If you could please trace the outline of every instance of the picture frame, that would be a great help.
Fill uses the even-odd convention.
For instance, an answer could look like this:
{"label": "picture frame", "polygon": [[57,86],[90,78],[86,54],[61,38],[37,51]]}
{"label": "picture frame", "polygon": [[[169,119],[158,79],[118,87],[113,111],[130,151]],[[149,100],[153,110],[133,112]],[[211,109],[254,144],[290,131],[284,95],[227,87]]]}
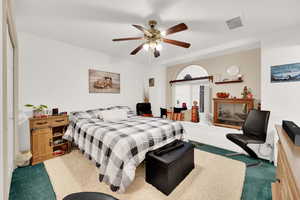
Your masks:
{"label": "picture frame", "polygon": [[149,78],[149,87],[154,87],[155,85],[155,79],[153,78]]}
{"label": "picture frame", "polygon": [[109,72],[92,69],[89,69],[89,93],[120,93],[120,74],[118,73]]}
{"label": "picture frame", "polygon": [[294,63],[290,64],[286,64],[282,65],[271,66],[271,83],[275,83],[290,82],[295,82],[300,81],[300,63]]}

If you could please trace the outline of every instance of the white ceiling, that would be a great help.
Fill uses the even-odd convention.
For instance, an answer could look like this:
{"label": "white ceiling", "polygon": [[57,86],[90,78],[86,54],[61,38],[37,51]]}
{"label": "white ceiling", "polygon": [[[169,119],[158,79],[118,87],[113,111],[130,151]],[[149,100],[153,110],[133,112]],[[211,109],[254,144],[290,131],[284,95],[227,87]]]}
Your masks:
{"label": "white ceiling", "polygon": [[[27,32],[41,36],[65,42],[70,44],[103,52],[112,55],[119,59],[129,59],[133,61],[145,63],[156,59],[148,53],[143,51],[134,56],[128,54],[142,42],[140,41],[112,42],[112,38],[143,35],[138,30],[131,26],[131,24],[138,24],[146,26],[148,19],[156,19],[159,23],[159,28],[163,30],[176,24],[183,22],[188,25],[189,30],[171,35],[167,38],[189,42],[193,45],[188,49],[178,47],[164,44],[159,61],[163,61],[187,55],[222,44],[243,39],[253,39],[259,40],[260,36],[267,33],[273,33],[280,30],[281,31],[289,27],[300,25],[300,13],[299,15],[300,4],[300,0],[106,0],[15,0],[17,31]],[[229,30],[225,24],[226,20],[233,18],[241,15],[245,27],[233,30]]]}

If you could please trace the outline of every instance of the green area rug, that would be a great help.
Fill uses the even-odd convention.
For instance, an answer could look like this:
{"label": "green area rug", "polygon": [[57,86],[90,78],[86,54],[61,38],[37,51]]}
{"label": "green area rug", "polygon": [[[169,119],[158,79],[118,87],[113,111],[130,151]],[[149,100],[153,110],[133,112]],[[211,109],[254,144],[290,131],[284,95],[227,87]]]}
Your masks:
{"label": "green area rug", "polygon": [[[10,200],[55,200],[55,194],[53,190],[52,186],[47,173],[45,169],[44,164],[38,164],[38,165],[21,168],[16,169],[13,174],[11,186],[10,191]],[[271,184],[275,179],[275,168],[272,164],[267,161],[262,160],[263,164],[257,167],[247,168],[245,181],[243,190],[242,199],[245,200],[272,200],[271,189]],[[198,143],[192,142],[198,149],[212,153],[220,155],[224,155],[233,152],[212,146]],[[257,160],[244,155],[239,156],[234,156],[230,158],[241,161],[246,163],[250,163],[257,162]]]}
{"label": "green area rug", "polygon": [[14,172],[12,178],[9,200],[55,200],[56,197],[47,173],[44,167],[43,163],[34,166],[30,166],[21,168],[17,168]]}

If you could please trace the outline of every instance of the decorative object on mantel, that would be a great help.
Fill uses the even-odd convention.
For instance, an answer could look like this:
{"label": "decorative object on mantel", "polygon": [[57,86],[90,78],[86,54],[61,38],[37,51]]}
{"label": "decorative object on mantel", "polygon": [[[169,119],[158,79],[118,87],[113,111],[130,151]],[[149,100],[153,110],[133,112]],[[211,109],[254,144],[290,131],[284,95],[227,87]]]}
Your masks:
{"label": "decorative object on mantel", "polygon": [[215,98],[213,99],[214,103],[214,118],[213,122],[215,126],[227,127],[228,128],[240,129],[243,124],[249,110],[253,109],[254,107],[254,99],[250,99],[244,98],[241,99],[237,98]]}
{"label": "decorative object on mantel", "polygon": [[271,66],[271,83],[288,82],[300,81],[300,63],[295,63],[291,64],[288,64],[275,66]]}
{"label": "decorative object on mantel", "polygon": [[174,80],[169,81],[170,84],[180,82],[194,81],[199,80],[207,80],[213,82],[213,76],[205,76],[203,77],[197,77],[187,80],[186,79]]}
{"label": "decorative object on mantel", "polygon": [[40,104],[42,105],[37,106],[30,104],[26,104],[25,107],[32,108],[33,110],[33,116],[34,118],[38,118],[47,117],[46,109],[49,107],[46,105]]}
{"label": "decorative object on mantel", "polygon": [[99,70],[89,69],[89,93],[120,93],[120,74],[116,73],[100,71]]}
{"label": "decorative object on mantel", "polygon": [[193,101],[192,112],[192,117],[191,121],[193,122],[197,122],[195,123],[199,122],[199,107],[197,106],[198,102],[197,101]]}
{"label": "decorative object on mantel", "polygon": [[218,98],[228,98],[230,94],[229,93],[221,92],[217,92],[216,95]]}
{"label": "decorative object on mantel", "polygon": [[253,95],[251,91],[251,88],[248,89],[247,86],[245,86],[242,93],[241,94],[243,98],[247,98],[252,99],[253,97]]}
{"label": "decorative object on mantel", "polygon": [[239,74],[237,77],[238,77],[238,80],[242,80],[243,76],[244,75]]}
{"label": "decorative object on mantel", "polygon": [[189,74],[186,74],[184,78],[184,80],[191,80],[192,78],[193,77]]}

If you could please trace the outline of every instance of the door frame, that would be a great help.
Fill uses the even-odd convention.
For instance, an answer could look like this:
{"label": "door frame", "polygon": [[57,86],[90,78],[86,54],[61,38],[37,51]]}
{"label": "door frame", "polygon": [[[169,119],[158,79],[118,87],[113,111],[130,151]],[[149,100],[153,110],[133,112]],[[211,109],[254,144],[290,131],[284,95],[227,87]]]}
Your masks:
{"label": "door frame", "polygon": [[12,0],[6,0],[8,1],[7,18],[7,22],[9,35],[10,39],[13,49],[13,76],[14,78],[13,83],[14,93],[13,91],[14,99],[13,105],[14,111],[14,138],[15,146],[14,151],[15,149],[15,154],[19,152],[18,128],[19,116],[19,51],[17,34],[15,22],[11,3]]}
{"label": "door frame", "polygon": [[18,56],[19,52],[16,28],[13,16],[12,4],[11,0],[3,0],[2,3],[3,18],[2,25],[2,36],[3,62],[2,79],[3,103],[2,107],[3,113],[2,112],[3,118],[3,144],[1,145],[3,149],[2,154],[3,152],[3,198],[8,200],[11,180],[12,174],[9,170],[8,161],[8,146],[7,142],[8,138],[8,114],[7,103],[8,93],[7,88],[8,84],[8,78],[7,74],[8,70],[7,61],[7,47],[8,49],[7,38],[11,42],[13,50],[13,74],[14,78],[13,83],[14,85],[13,90],[14,100],[13,104],[14,114],[14,155],[14,159],[17,152],[18,154],[18,118],[19,110],[18,106],[19,92],[19,69]]}

